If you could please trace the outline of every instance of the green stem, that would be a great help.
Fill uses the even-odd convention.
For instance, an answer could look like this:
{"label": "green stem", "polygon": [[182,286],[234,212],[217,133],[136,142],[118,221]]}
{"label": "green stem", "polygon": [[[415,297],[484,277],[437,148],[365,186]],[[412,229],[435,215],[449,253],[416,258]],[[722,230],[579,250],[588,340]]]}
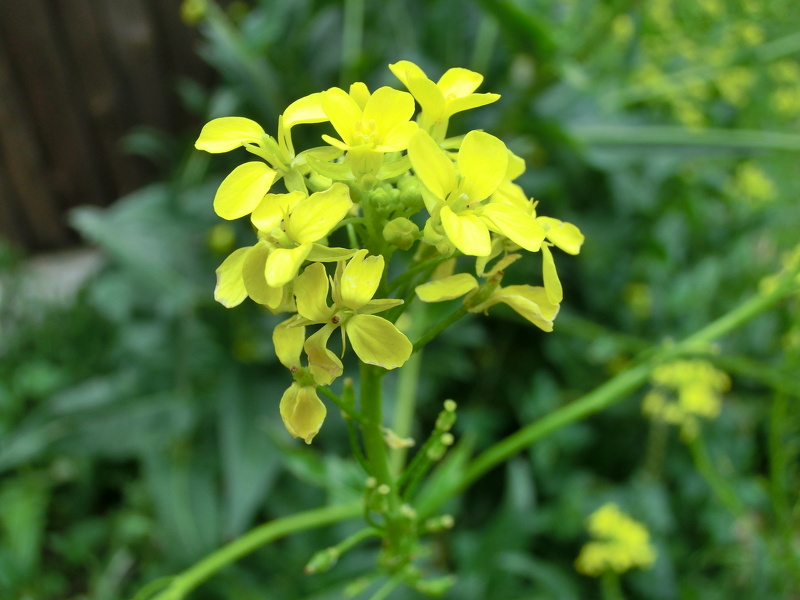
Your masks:
{"label": "green stem", "polygon": [[601,579],[602,600],[624,600],[624,596],[622,592],[619,574],[612,571],[607,571],[602,574]]}
{"label": "green stem", "polygon": [[688,440],[687,444],[690,449],[696,468],[716,496],[729,512],[737,519],[742,517],[744,513],[744,508],[740,500],[726,478],[716,468],[711,458],[701,432],[699,432]]}
{"label": "green stem", "polygon": [[358,422],[363,422],[365,417],[356,411],[328,388],[322,385],[317,385],[316,390],[330,400],[343,412],[351,419]]}
{"label": "green stem", "polygon": [[420,337],[413,345],[413,352],[417,352],[422,349],[425,345],[438,335],[448,327],[457,321],[468,313],[468,309],[462,305],[462,306]]}
{"label": "green stem", "polygon": [[153,600],[180,600],[195,588],[220,570],[265,545],[292,533],[319,527],[358,517],[364,507],[360,501],[351,503],[331,506],[307,511],[274,520],[255,528],[204,558],[173,579],[168,588],[157,595]]}
{"label": "green stem", "polygon": [[583,125],[569,128],[570,134],[583,143],[592,145],[631,146],[680,146],[713,147],[729,149],[769,150],[794,152],[800,150],[800,135],[794,134],[756,130],[734,129],[707,129],[695,131],[681,127],[653,126]]}
{"label": "green stem", "polygon": [[[401,438],[410,437],[416,404],[417,393],[422,361],[422,352],[417,352],[411,356],[399,371],[397,382],[396,400],[392,423],[392,430]],[[402,447],[394,450],[391,455],[390,462],[392,473],[397,477],[405,464],[408,448]],[[416,332],[418,324],[425,322],[424,306],[416,305],[412,319],[413,329],[412,334]]]}
{"label": "green stem", "polygon": [[531,423],[487,449],[471,463],[462,477],[454,486],[453,493],[462,490],[491,469],[512,457],[543,437],[563,427],[604,409],[622,400],[647,381],[652,371],[657,365],[689,353],[734,330],[765,311],[795,291],[797,286],[794,273],[786,273],[771,290],[750,299],[679,343],[661,348],[653,353],[645,360],[622,372],[604,384],[575,401]]}
{"label": "green stem", "polygon": [[360,378],[360,388],[361,410],[364,417],[363,430],[363,435],[367,458],[369,462],[372,476],[377,480],[378,485],[385,484],[393,487],[393,481],[388,462],[388,453],[382,430],[382,393],[381,384],[384,371],[378,367],[361,363]]}

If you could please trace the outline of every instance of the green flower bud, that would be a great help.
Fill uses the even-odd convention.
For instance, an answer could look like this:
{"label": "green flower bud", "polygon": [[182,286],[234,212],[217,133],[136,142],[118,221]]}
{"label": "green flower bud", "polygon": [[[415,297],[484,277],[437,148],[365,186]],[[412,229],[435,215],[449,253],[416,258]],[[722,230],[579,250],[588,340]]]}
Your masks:
{"label": "green flower bud", "polygon": [[387,242],[396,246],[402,250],[409,250],[420,236],[419,227],[407,218],[400,217],[390,221],[384,226],[383,233],[383,237]]}
{"label": "green flower bud", "polygon": [[432,579],[430,579],[417,581],[414,585],[415,589],[423,594],[436,597],[441,596],[447,592],[456,582],[456,578],[451,575],[441,577]]}
{"label": "green flower bud", "polygon": [[320,551],[314,554],[305,567],[304,570],[307,575],[325,572],[334,566],[339,559],[340,553],[336,548],[332,547]]}
{"label": "green flower bud", "polygon": [[449,432],[456,420],[456,403],[452,400],[446,400],[444,404],[444,409],[439,414],[436,421],[436,428],[443,432]]}

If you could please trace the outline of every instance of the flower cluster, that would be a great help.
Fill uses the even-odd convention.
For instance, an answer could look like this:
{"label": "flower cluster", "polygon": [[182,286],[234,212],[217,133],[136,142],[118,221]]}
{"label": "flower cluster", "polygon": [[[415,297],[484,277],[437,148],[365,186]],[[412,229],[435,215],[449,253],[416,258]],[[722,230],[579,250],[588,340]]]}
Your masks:
{"label": "flower cluster", "polygon": [[691,439],[698,433],[698,418],[715,419],[721,410],[721,394],[730,387],[730,380],[727,374],[716,369],[706,361],[698,360],[681,360],[659,366],[652,374],[651,381],[654,387],[644,398],[642,406],[643,413],[650,418],[658,419],[670,424],[678,425],[684,438]]}
{"label": "flower cluster", "polygon": [[[278,119],[276,138],[268,135],[260,125],[242,116],[212,119],[202,130],[195,147],[214,154],[243,148],[256,158],[235,168],[221,183],[214,198],[214,211],[225,220],[249,218],[256,236],[253,244],[233,251],[217,269],[216,300],[230,308],[249,298],[276,314],[289,312],[290,316],[274,329],[273,339],[277,356],[295,378],[281,400],[280,411],[289,433],[311,443],[327,412],[316,391],[318,385],[329,385],[344,372],[342,360],[348,344],[361,362],[391,370],[404,365],[414,346],[394,323],[414,294],[426,303],[466,296],[463,303],[470,312],[484,312],[497,303],[505,303],[546,332],[551,330],[563,295],[550,247],[577,255],[584,238],[576,226],[537,214],[536,203],[513,181],[525,171],[524,161],[512,153],[500,139],[478,130],[459,137],[447,138],[448,121],[453,114],[497,101],[498,94],[474,93],[483,80],[480,74],[461,68],[450,69],[435,83],[415,64],[403,60],[389,67],[409,92],[383,86],[372,93],[364,83],[354,83],[347,91],[336,87],[295,100]],[[542,253],[543,285],[500,285],[504,270],[520,257],[522,251]],[[321,136],[324,145],[296,152],[292,139],[293,126],[326,123],[333,129]],[[399,251],[408,251],[405,259],[397,258],[405,272],[389,279],[387,262]],[[474,273],[455,273],[457,257],[475,257]],[[328,346],[336,329],[342,334],[339,354]]]}
{"label": "flower cluster", "polygon": [[636,567],[647,569],[655,563],[656,552],[650,541],[649,533],[646,527],[625,514],[613,503],[606,503],[590,515],[587,521],[588,531],[594,539],[583,546],[575,563],[576,568],[579,572],[592,576],[599,576],[605,572],[622,573]]}

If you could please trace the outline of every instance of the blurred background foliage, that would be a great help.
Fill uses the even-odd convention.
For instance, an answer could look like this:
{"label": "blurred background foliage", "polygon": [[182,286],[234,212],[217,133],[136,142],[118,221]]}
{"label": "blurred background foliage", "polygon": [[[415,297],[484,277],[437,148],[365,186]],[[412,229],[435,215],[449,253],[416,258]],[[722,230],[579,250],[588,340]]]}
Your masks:
{"label": "blurred background foliage", "polygon": [[[200,127],[209,117],[247,115],[273,133],[281,110],[299,96],[356,80],[398,87],[385,65],[403,59],[414,61],[435,79],[450,66],[465,66],[487,76],[481,90],[502,93],[499,103],[454,119],[450,132],[485,127],[528,161],[522,187],[542,202],[543,213],[577,224],[588,238],[580,256],[558,260],[566,297],[554,333],[544,334],[518,322],[510,311],[466,320],[426,348],[416,436],[429,431],[445,397],[457,399],[459,455],[482,448],[597,386],[646,349],[689,334],[754,293],[796,243],[800,224],[798,161],[800,146],[800,37],[794,0],[613,1],[585,0],[410,1],[258,0],[217,5],[188,0],[182,17],[203,34],[198,52],[218,73],[212,88],[185,79],[176,88],[198,126],[181,137],[139,132],[126,143],[159,166],[163,179],[104,208],[74,210],[71,223],[106,260],[70,302],[52,303],[26,295],[21,257],[10,247],[3,247],[0,357],[0,598],[122,600],[158,577],[174,573],[258,523],[304,509],[357,498],[364,476],[348,458],[345,426],[334,410],[311,448],[288,439],[276,409],[287,378],[272,354],[270,330],[277,320],[249,303],[229,312],[213,302],[214,269],[246,233],[238,223],[220,225],[210,208],[214,189],[239,157],[208,157],[191,147]],[[627,598],[658,599],[799,598],[800,319],[796,297],[701,354],[732,378],[719,418],[701,425],[704,454],[690,449],[674,430],[641,416],[642,392],[601,414],[557,432],[491,473],[447,505],[457,527],[431,541],[426,560],[432,571],[455,572],[459,581],[446,597],[568,600],[599,597],[598,582],[574,571],[589,512],[612,500],[650,529],[659,556],[653,569],[625,574],[621,586]],[[293,536],[261,550],[210,580],[192,599],[341,598],[352,581],[369,574],[376,548],[360,545],[326,575],[304,576],[301,569],[312,553],[353,532],[351,523]],[[296,147],[315,145],[320,131],[313,126],[295,130]],[[526,281],[540,277],[535,261],[516,276]],[[397,591],[391,598],[417,598],[411,591]]]}

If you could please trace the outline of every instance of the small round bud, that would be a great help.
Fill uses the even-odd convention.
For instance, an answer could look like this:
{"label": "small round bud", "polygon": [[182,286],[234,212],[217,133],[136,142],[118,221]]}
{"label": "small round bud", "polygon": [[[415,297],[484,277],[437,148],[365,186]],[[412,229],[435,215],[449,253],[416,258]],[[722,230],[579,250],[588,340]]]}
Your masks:
{"label": "small round bud", "polygon": [[390,493],[391,489],[387,484],[382,484],[377,488],[376,492],[383,495],[387,495]]}
{"label": "small round bud", "polygon": [[377,485],[377,480],[373,477],[368,477],[365,481],[365,487],[369,489],[375,488]]}
{"label": "small round bud", "polygon": [[419,227],[412,221],[403,217],[398,217],[388,222],[383,229],[383,237],[387,242],[396,246],[402,250],[409,250],[420,236]]}
{"label": "small round bud", "polygon": [[441,436],[441,441],[443,445],[448,447],[453,445],[454,441],[454,436],[450,433],[445,432]]}

